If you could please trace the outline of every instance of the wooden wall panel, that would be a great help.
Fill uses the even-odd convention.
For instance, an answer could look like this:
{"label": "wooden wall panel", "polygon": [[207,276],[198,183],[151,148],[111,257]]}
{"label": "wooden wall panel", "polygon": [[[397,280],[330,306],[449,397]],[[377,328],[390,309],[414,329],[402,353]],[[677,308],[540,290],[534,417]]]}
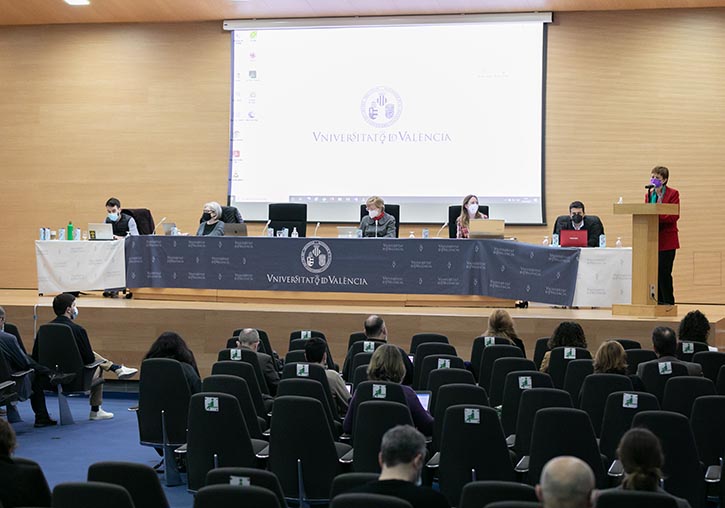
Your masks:
{"label": "wooden wall panel", "polygon": [[[161,25],[76,25],[49,27],[0,28],[0,176],[2,183],[0,238],[4,239],[0,263],[0,288],[32,288],[37,284],[32,243],[41,224],[55,229],[71,219],[80,226],[103,217],[105,198],[116,194],[126,206],[150,206],[157,220],[164,216],[175,219],[186,232],[193,229],[205,200],[225,200],[227,181],[229,94],[229,38],[217,22]],[[725,205],[719,198],[725,189],[719,165],[725,158],[725,146],[722,142],[725,120],[725,9],[557,13],[548,31],[545,144],[547,218],[550,225],[574,198],[585,202],[588,212],[602,217],[611,245],[620,235],[626,245],[631,245],[631,227],[625,218],[612,216],[612,203],[621,196],[627,201],[641,201],[650,167],[661,163],[671,168],[671,184],[682,192],[681,244],[675,263],[675,292],[679,302],[725,303],[721,263],[725,240],[718,232]],[[539,243],[552,226],[508,228],[507,232],[521,240]],[[334,225],[324,225],[321,235],[335,235]]]}

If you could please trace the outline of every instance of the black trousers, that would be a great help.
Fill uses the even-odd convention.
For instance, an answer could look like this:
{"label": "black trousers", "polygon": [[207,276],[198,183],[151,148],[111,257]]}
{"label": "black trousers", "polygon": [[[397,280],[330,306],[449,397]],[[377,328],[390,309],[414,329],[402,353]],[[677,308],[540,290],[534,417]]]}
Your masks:
{"label": "black trousers", "polygon": [[672,270],[676,252],[676,250],[659,251],[658,276],[658,304],[674,305],[675,303],[673,288]]}

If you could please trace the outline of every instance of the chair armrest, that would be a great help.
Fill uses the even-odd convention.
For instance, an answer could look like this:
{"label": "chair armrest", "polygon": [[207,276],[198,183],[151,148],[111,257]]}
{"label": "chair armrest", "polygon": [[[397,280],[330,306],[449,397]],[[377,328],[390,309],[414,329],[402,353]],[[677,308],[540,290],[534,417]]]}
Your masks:
{"label": "chair armrest", "polygon": [[262,435],[266,437],[270,437],[271,433],[271,428],[270,430],[269,428],[263,431],[262,430]]}
{"label": "chair armrest", "polygon": [[438,468],[440,463],[440,452],[436,452],[432,457],[426,464],[426,467],[432,469]]}
{"label": "chair armrest", "polygon": [[621,461],[617,459],[613,461],[609,468],[607,472],[608,476],[618,478],[624,476],[624,470]]}
{"label": "chair armrest", "polygon": [[530,456],[527,455],[522,457],[515,467],[515,471],[519,473],[527,473],[529,470],[529,464]]}
{"label": "chair armrest", "polygon": [[133,412],[138,412],[140,408],[139,407],[137,404],[136,406],[132,406],[127,409],[128,411]]}
{"label": "chair armrest", "polygon": [[506,444],[508,448],[512,448],[515,446],[516,440],[516,434],[512,434],[506,437]]}
{"label": "chair armrest", "polygon": [[20,378],[25,376],[35,371],[31,368],[23,371],[12,372],[10,377],[16,378]]}
{"label": "chair armrest", "polygon": [[267,446],[259,452],[254,455],[259,459],[261,459],[265,460],[269,459],[269,446]]}
{"label": "chair armrest", "polygon": [[342,464],[349,464],[353,463],[354,457],[354,449],[351,449],[350,451],[346,453],[341,457],[339,458],[339,462]]}
{"label": "chair armrest", "polygon": [[89,364],[84,365],[84,368],[87,369],[94,369],[98,367],[105,362],[102,360],[97,360]]}
{"label": "chair armrest", "polygon": [[705,474],[705,481],[708,483],[717,483],[721,481],[721,466],[717,465],[711,465],[710,467],[709,465]]}
{"label": "chair armrest", "polygon": [[12,387],[16,385],[16,382],[11,380],[7,381],[0,383],[0,390],[4,390],[8,388]]}
{"label": "chair armrest", "polygon": [[339,441],[341,442],[348,443],[351,441],[351,437],[353,437],[349,434],[341,434],[339,437]]}
{"label": "chair armrest", "polygon": [[188,450],[187,445],[187,443],[185,443],[174,450],[175,453],[184,454],[186,454]]}

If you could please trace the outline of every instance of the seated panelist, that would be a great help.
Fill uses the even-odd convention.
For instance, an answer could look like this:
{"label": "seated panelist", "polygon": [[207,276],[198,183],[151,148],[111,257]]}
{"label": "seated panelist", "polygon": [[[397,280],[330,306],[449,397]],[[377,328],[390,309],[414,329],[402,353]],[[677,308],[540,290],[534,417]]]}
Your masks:
{"label": "seated panelist", "polygon": [[196,234],[198,236],[224,236],[224,223],[220,220],[222,213],[221,205],[216,202],[210,202],[205,204],[203,208],[202,223],[200,224]]}
{"label": "seated panelist", "polygon": [[461,215],[456,220],[456,238],[469,238],[469,225],[471,219],[487,219],[488,216],[479,212],[479,204],[477,196],[470,194],[464,198],[461,209]]}
{"label": "seated panelist", "polygon": [[114,239],[118,239],[128,236],[138,236],[139,234],[135,219],[128,214],[123,212],[120,201],[114,197],[110,197],[105,204],[106,208],[107,216],[104,222],[112,225]]}
{"label": "seated panelist", "polygon": [[558,217],[554,226],[553,234],[559,234],[563,230],[583,230],[587,231],[587,243],[588,247],[599,247],[599,236],[604,234],[604,227],[598,216],[586,216],[584,204],[580,201],[573,201],[569,206],[569,216],[562,215]]}
{"label": "seated panelist", "polygon": [[366,207],[368,212],[368,216],[363,217],[358,228],[362,231],[362,237],[383,237],[396,238],[396,223],[395,218],[391,215],[384,212],[385,207],[383,199],[377,196],[372,196],[366,200]]}

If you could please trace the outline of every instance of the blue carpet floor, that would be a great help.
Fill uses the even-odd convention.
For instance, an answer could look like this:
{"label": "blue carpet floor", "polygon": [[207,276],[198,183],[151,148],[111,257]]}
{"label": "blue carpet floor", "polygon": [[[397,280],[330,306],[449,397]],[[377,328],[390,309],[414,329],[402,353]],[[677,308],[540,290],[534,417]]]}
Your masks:
{"label": "blue carpet floor", "polygon": [[[136,417],[128,408],[137,404],[137,400],[126,394],[120,399],[106,394],[102,409],[115,413],[115,418],[105,421],[88,421],[89,406],[87,397],[70,398],[71,409],[76,425],[50,427],[37,429],[33,427],[34,417],[29,402],[20,403],[18,407],[24,422],[13,424],[17,437],[18,445],[15,455],[33,460],[40,464],[51,488],[61,482],[86,481],[88,465],[107,460],[136,462],[152,466],[161,460],[154,449],[140,445]],[[170,488],[163,487],[172,508],[192,508],[193,498],[184,485]],[[57,397],[47,396],[47,405],[52,417],[57,419],[58,413]]]}

